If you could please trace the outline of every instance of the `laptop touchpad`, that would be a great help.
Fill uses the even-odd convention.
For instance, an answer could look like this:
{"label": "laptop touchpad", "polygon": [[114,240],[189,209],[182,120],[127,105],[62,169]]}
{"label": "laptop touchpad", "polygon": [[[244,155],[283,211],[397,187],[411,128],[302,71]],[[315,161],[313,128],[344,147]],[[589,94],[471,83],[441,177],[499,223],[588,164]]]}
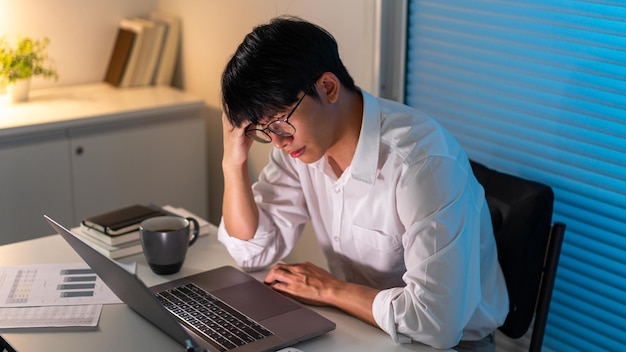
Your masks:
{"label": "laptop touchpad", "polygon": [[296,303],[258,281],[248,281],[248,282],[211,292],[216,296],[232,306],[236,308],[249,317],[255,320],[263,320],[290,311],[300,308],[299,304]]}

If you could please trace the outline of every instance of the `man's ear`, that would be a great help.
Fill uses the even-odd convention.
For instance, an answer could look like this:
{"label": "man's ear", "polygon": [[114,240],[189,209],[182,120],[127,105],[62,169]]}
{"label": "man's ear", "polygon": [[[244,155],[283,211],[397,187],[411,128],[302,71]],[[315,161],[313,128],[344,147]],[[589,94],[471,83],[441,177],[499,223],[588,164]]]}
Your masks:
{"label": "man's ear", "polygon": [[322,99],[329,103],[334,103],[338,100],[339,96],[339,92],[341,88],[340,82],[336,75],[330,72],[325,72],[318,78],[317,83],[319,90],[318,90]]}

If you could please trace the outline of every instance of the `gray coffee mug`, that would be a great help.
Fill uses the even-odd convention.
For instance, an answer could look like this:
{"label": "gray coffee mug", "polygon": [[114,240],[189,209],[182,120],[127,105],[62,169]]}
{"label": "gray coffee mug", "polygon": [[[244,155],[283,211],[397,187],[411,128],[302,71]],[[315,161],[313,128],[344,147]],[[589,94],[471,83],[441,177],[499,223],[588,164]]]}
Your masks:
{"label": "gray coffee mug", "polygon": [[[188,217],[187,218],[175,216],[158,216],[143,221],[140,226],[140,233],[141,241],[145,257],[150,267],[154,273],[161,275],[166,275],[175,273],[179,271],[185,259],[188,247],[192,245],[197,240],[199,233],[199,224],[194,218]],[[190,223],[193,223],[193,231],[190,238]]]}

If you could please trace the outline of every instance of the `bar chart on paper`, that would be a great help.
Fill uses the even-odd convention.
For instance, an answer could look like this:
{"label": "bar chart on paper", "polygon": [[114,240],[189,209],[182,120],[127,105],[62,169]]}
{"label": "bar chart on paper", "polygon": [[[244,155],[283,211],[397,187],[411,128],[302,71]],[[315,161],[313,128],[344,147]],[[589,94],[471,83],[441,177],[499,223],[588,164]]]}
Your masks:
{"label": "bar chart on paper", "polygon": [[9,267],[0,267],[0,307],[16,307],[62,305],[99,304],[118,303],[122,302],[114,294],[92,270],[84,264],[77,263],[75,264],[63,264]]}
{"label": "bar chart on paper", "polygon": [[[84,297],[93,297],[95,293],[97,276],[92,269],[75,268],[77,269],[59,269],[58,273],[58,277],[52,276],[48,277],[51,281],[44,283],[45,287],[49,287],[51,290],[57,290],[51,294],[58,297],[49,297],[53,298]],[[32,293],[36,298],[38,293],[32,291],[38,289],[36,280],[39,271],[36,267],[32,269],[17,269],[16,275],[12,285],[10,287],[9,293],[6,304],[25,304],[29,303]],[[59,281],[56,285],[56,289],[54,287],[54,279]]]}
{"label": "bar chart on paper", "polygon": [[102,304],[121,303],[119,299],[101,280],[94,271],[84,264],[62,264],[9,267],[0,267],[0,329],[32,327],[96,326],[102,309]]}

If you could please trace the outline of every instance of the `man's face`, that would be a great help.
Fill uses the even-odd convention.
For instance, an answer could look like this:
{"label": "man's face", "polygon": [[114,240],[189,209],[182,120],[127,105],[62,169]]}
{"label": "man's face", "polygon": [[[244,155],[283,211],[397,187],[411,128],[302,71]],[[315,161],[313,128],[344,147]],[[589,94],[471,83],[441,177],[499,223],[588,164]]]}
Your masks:
{"label": "man's face", "polygon": [[[277,134],[271,133],[272,142],[276,148],[281,149],[291,157],[296,158],[305,163],[312,163],[320,159],[334,143],[336,122],[338,120],[334,115],[332,111],[331,106],[315,99],[310,96],[305,96],[299,103],[294,111],[295,104],[282,116],[287,116],[290,110],[292,113],[288,121],[295,129],[295,133],[291,136],[284,137]],[[267,119],[268,122],[273,120]]]}

